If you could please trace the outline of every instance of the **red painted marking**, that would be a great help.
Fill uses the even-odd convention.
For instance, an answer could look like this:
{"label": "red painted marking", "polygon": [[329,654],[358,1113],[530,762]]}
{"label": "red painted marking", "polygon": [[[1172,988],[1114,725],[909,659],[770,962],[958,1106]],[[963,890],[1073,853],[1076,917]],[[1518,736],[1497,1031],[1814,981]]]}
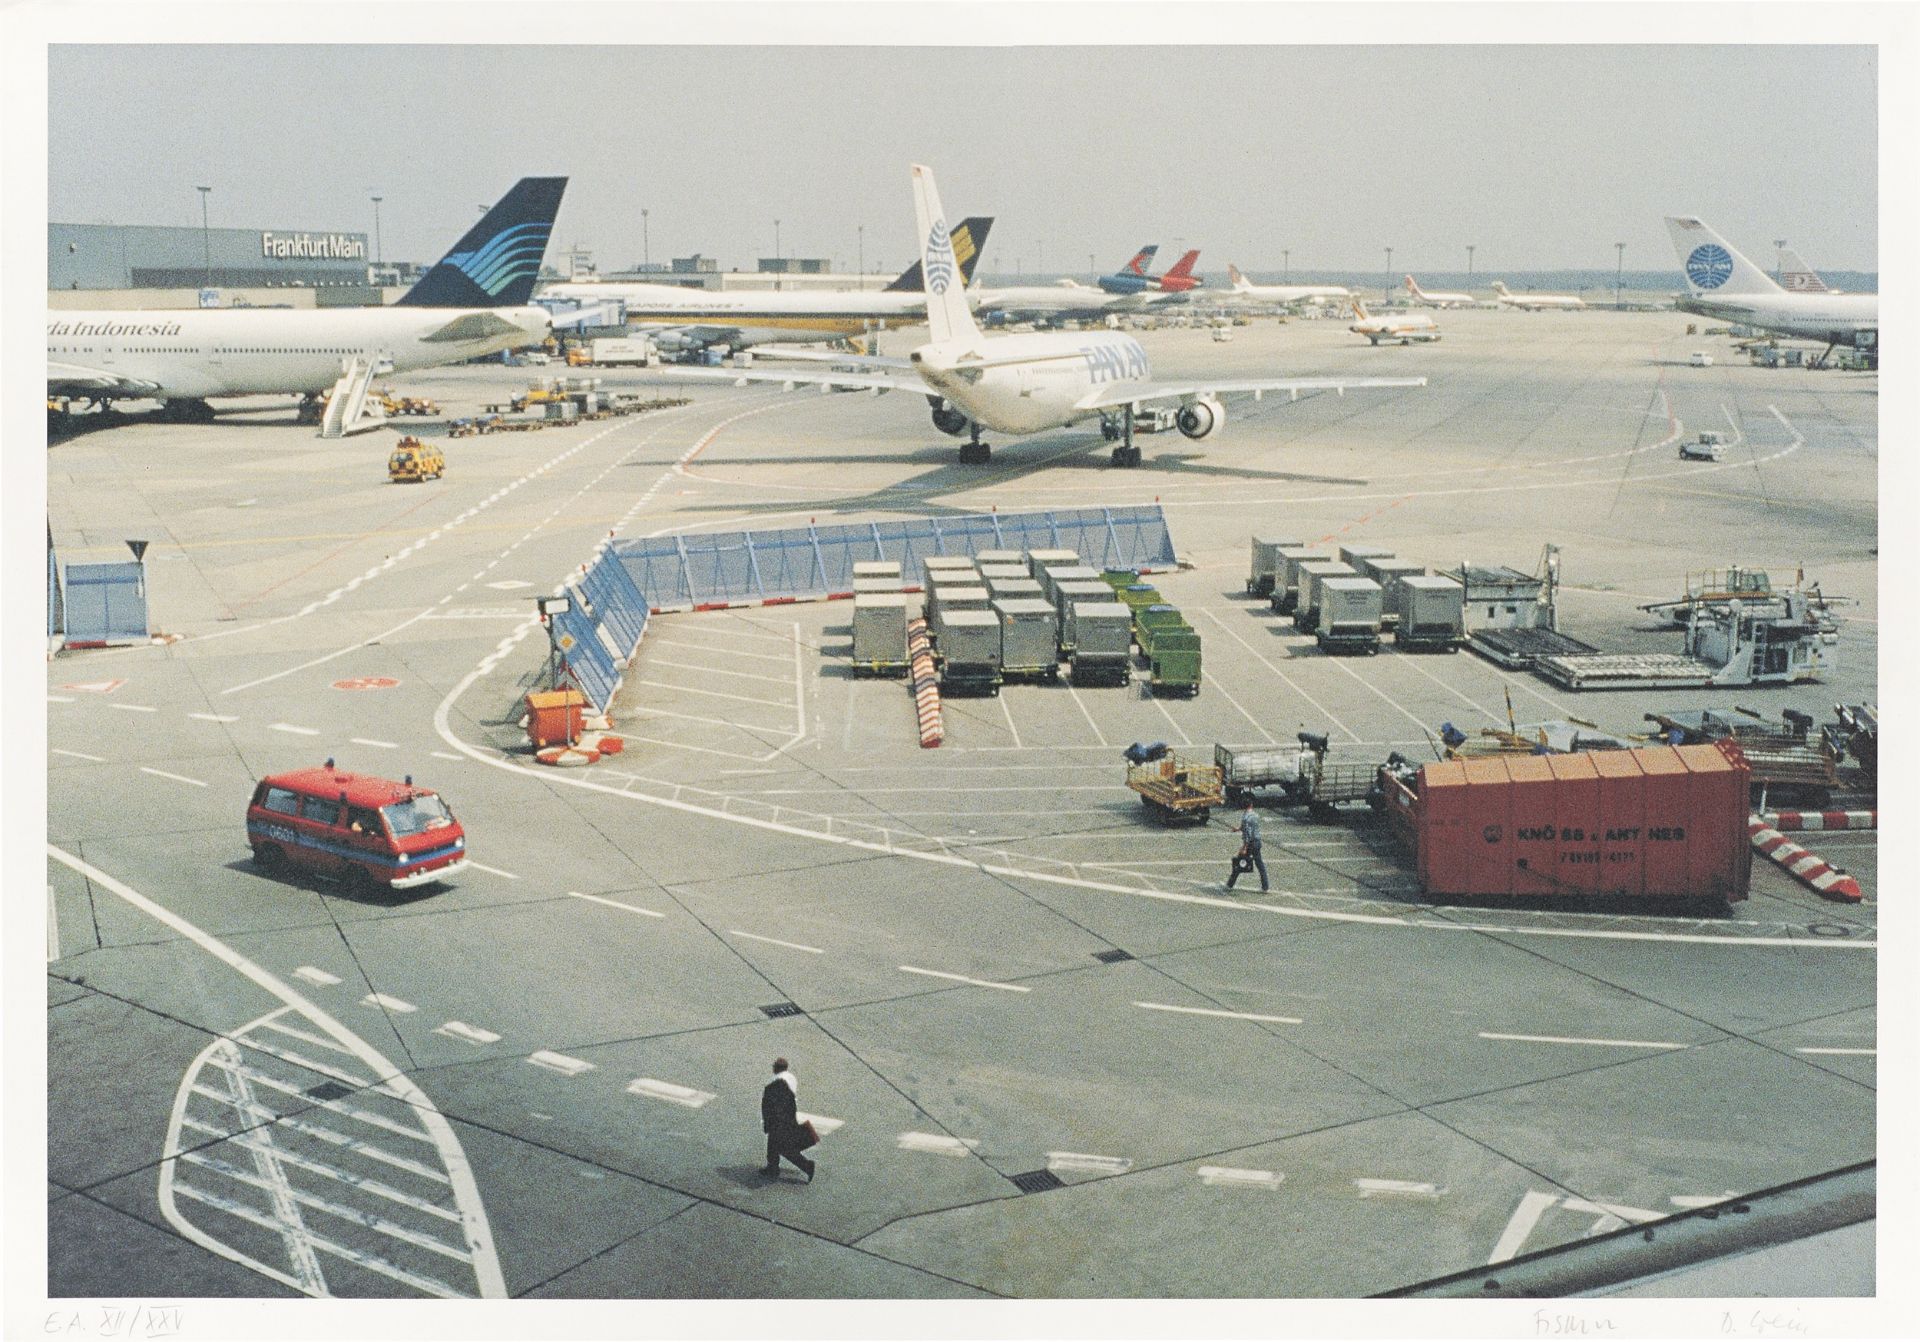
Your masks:
{"label": "red painted marking", "polygon": [[110,679],[97,681],[62,684],[59,688],[76,692],[106,694],[111,693],[127,683],[125,679]]}
{"label": "red painted marking", "polygon": [[855,594],[850,591],[844,592],[835,592],[827,594],[826,600],[851,599]]}
{"label": "red painted marking", "polygon": [[798,598],[790,597],[782,597],[766,598],[762,604],[767,606],[788,604],[792,604],[796,602]]}
{"label": "red painted marking", "polygon": [[103,640],[82,640],[66,642],[63,647],[67,649],[93,649],[104,648],[108,646],[107,642]]}
{"label": "red painted marking", "polygon": [[697,603],[691,608],[697,612],[727,609],[730,603],[724,602],[711,602],[707,603]]}
{"label": "red painted marking", "polygon": [[339,680],[332,683],[332,688],[342,691],[364,691],[397,688],[401,683],[398,679],[384,676],[363,676]]}

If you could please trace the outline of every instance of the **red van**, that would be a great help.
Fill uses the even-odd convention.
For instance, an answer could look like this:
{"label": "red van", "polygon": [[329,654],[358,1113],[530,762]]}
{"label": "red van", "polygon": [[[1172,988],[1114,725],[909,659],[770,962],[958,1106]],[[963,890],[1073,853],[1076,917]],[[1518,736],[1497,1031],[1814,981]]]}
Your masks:
{"label": "red van", "polygon": [[449,877],[463,870],[467,861],[464,831],[444,801],[432,791],[415,787],[410,776],[402,782],[338,770],[330,758],[324,766],[269,776],[258,783],[247,811],[246,828],[255,863],[266,870],[297,868],[368,886],[403,890]]}

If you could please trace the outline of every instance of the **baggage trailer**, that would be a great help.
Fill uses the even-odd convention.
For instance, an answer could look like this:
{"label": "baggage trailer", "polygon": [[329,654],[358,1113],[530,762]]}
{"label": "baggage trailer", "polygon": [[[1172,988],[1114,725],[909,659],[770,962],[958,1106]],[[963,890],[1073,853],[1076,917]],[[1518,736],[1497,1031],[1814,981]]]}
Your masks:
{"label": "baggage trailer", "polygon": [[1377,583],[1365,577],[1335,578],[1322,579],[1317,585],[1319,616],[1315,629],[1316,641],[1322,651],[1331,655],[1375,655],[1379,651],[1382,616],[1382,591]]}
{"label": "baggage trailer", "polygon": [[1301,568],[1307,563],[1333,561],[1332,552],[1310,547],[1296,546],[1282,548],[1278,556],[1282,566],[1277,569],[1275,582],[1270,598],[1270,609],[1276,614],[1288,614],[1294,611],[1298,600]]}
{"label": "baggage trailer", "polygon": [[1364,803],[1377,809],[1383,804],[1378,764],[1328,760],[1329,744],[1326,735],[1300,731],[1296,736],[1297,746],[1215,746],[1215,760],[1222,773],[1226,798],[1240,806],[1266,788],[1278,789],[1281,806],[1305,806],[1316,820],[1330,819],[1341,804]]}
{"label": "baggage trailer", "polygon": [[1748,765],[1738,746],[1726,740],[1715,744],[1557,755],[1500,755],[1415,765],[1396,756],[1382,772],[1387,813],[1427,896],[1624,897],[1654,901],[1743,900],[1747,895],[1752,857],[1748,831]]}
{"label": "baggage trailer", "polygon": [[1076,601],[1069,607],[1072,645],[1069,652],[1070,682],[1076,685],[1095,684],[1128,685],[1132,677],[1131,646],[1131,612],[1121,603],[1109,601]]}
{"label": "baggage trailer", "polygon": [[1057,611],[1051,603],[1038,598],[995,599],[991,605],[1001,624],[1001,673],[1003,678],[1058,679],[1059,665]]}
{"label": "baggage trailer", "polygon": [[1250,574],[1246,582],[1246,594],[1256,597],[1271,597],[1284,570],[1284,562],[1280,552],[1285,549],[1300,547],[1301,541],[1275,538],[1269,533],[1265,536],[1256,534],[1251,540]]}
{"label": "baggage trailer", "polygon": [[1393,593],[1397,616],[1395,631],[1395,646],[1404,650],[1454,653],[1465,642],[1464,591],[1458,583],[1442,577],[1417,574],[1400,577],[1394,585]]}
{"label": "baggage trailer", "polygon": [[942,694],[953,696],[970,695],[997,696],[1002,682],[1001,665],[1001,623],[999,615],[991,610],[951,610],[943,613],[938,649],[941,662],[940,687]]}
{"label": "baggage trailer", "polygon": [[1129,764],[1126,781],[1129,788],[1140,795],[1143,804],[1162,823],[1186,822],[1206,824],[1212,807],[1224,804],[1220,769],[1200,760],[1168,752],[1154,759]]}
{"label": "baggage trailer", "polygon": [[854,597],[852,653],[852,669],[856,675],[902,675],[908,668],[907,644],[908,596],[897,592],[885,593],[862,593]]}
{"label": "baggage trailer", "polygon": [[1168,633],[1193,632],[1189,624],[1177,608],[1169,604],[1161,603],[1137,611],[1134,616],[1134,624],[1142,660],[1151,663],[1156,637]]}
{"label": "baggage trailer", "polygon": [[1729,739],[1740,746],[1750,768],[1751,801],[1763,811],[1770,801],[1790,800],[1798,804],[1825,807],[1838,784],[1837,757],[1826,732],[1813,732],[1811,716],[1789,709],[1783,713],[1784,721],[1774,722],[1748,710],[1735,708],[1732,713],[1703,710],[1645,713],[1644,720],[1655,724],[1670,744],[1700,744]]}
{"label": "baggage trailer", "polygon": [[1190,629],[1158,631],[1154,637],[1154,650],[1149,660],[1149,689],[1154,696],[1178,695],[1193,697],[1199,694],[1202,674],[1201,641],[1199,635]]}
{"label": "baggage trailer", "polygon": [[1357,573],[1347,564],[1329,560],[1304,563],[1299,567],[1298,586],[1293,613],[1293,622],[1297,632],[1311,633],[1317,626],[1319,615],[1319,584],[1322,579],[1334,577],[1358,577]]}

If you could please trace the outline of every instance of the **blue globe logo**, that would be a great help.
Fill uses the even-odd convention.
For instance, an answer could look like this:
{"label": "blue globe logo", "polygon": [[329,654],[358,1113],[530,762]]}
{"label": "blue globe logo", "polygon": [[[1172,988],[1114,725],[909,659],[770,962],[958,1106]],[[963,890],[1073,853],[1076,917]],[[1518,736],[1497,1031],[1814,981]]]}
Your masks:
{"label": "blue globe logo", "polygon": [[1686,275],[1694,285],[1703,290],[1715,289],[1725,284],[1732,274],[1733,265],[1731,257],[1727,250],[1716,244],[1708,243],[1698,247],[1688,256],[1685,266]]}
{"label": "blue globe logo", "polygon": [[941,219],[934,222],[927,240],[926,287],[932,294],[939,295],[946,291],[954,275],[954,264],[950,240],[945,222]]}

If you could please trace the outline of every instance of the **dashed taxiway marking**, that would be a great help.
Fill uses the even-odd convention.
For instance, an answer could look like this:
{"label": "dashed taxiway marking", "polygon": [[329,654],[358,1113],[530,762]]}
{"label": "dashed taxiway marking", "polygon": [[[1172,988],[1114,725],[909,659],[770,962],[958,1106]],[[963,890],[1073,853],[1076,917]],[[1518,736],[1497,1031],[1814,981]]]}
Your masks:
{"label": "dashed taxiway marking", "polygon": [[302,726],[282,722],[270,724],[270,730],[291,734],[310,736],[316,736],[320,734],[318,730]]}
{"label": "dashed taxiway marking", "polygon": [[71,696],[67,696],[48,694],[46,697],[48,703],[72,703],[76,701]]}
{"label": "dashed taxiway marking", "polygon": [[328,972],[312,966],[302,966],[293,971],[293,976],[319,986],[333,986],[343,982],[340,978]]}
{"label": "dashed taxiway marking", "polygon": [[239,716],[197,712],[191,712],[186,715],[191,719],[213,723],[228,724],[240,721]]}
{"label": "dashed taxiway marking", "polygon": [[412,1004],[391,996],[376,992],[370,992],[360,1000],[362,1005],[367,1005],[400,1014],[410,1014],[418,1009]]}
{"label": "dashed taxiway marking", "polygon": [[50,749],[50,753],[76,758],[91,762],[105,762],[105,758],[77,751],[56,747]]}
{"label": "dashed taxiway marking", "polygon": [[572,1077],[594,1069],[596,1064],[547,1050],[539,1050],[529,1055],[525,1060],[529,1064]]}
{"label": "dashed taxiway marking", "polygon": [[898,966],[899,971],[958,982],[972,986],[1024,993],[1032,991],[1026,986],[982,980],[957,974],[905,965]]}
{"label": "dashed taxiway marking", "polygon": [[433,757],[445,760],[449,760],[457,762],[464,762],[464,757],[455,754],[435,750],[430,752]]}
{"label": "dashed taxiway marking", "polygon": [[698,1090],[694,1088],[644,1077],[633,1080],[625,1088],[628,1093],[660,1100],[688,1108],[699,1109],[717,1098],[715,1094]]}
{"label": "dashed taxiway marking", "polygon": [[158,769],[146,766],[140,766],[141,772],[204,788],[207,784],[200,780]]}
{"label": "dashed taxiway marking", "polygon": [[350,739],[351,743],[375,748],[390,749],[397,749],[398,747],[396,743],[381,740],[355,737]]}
{"label": "dashed taxiway marking", "polygon": [[434,1033],[471,1043],[483,1045],[497,1042],[503,1037],[499,1034],[456,1020],[450,1020],[435,1029]]}
{"label": "dashed taxiway marking", "polygon": [[1679,1050],[1691,1047],[1684,1043],[1659,1041],[1646,1041],[1599,1038],[1547,1036],[1486,1032],[1479,1032],[1479,1038],[1495,1041],[1526,1042],[1567,1045],[1582,1045],[1650,1049]]}
{"label": "dashed taxiway marking", "polygon": [[1203,1183],[1209,1186],[1229,1186],[1278,1189],[1284,1180],[1284,1174],[1276,1171],[1202,1165],[1196,1171]]}
{"label": "dashed taxiway marking", "polygon": [[824,949],[744,932],[736,929],[730,929],[728,934],[755,941],[766,943],[817,955],[825,953]]}
{"label": "dashed taxiway marking", "polygon": [[1103,1174],[1122,1174],[1131,1170],[1133,1162],[1130,1158],[1068,1152],[1048,1152],[1047,1157],[1047,1169],[1052,1172],[1081,1172]]}
{"label": "dashed taxiway marking", "polygon": [[954,1137],[940,1134],[932,1134],[910,1131],[899,1134],[897,1142],[898,1149],[958,1157],[966,1157],[973,1153],[980,1144],[978,1139]]}
{"label": "dashed taxiway marking", "polygon": [[801,1112],[796,1112],[796,1122],[812,1122],[816,1129],[823,1137],[829,1135],[844,1125],[844,1120],[820,1115]]}
{"label": "dashed taxiway marking", "polygon": [[644,916],[660,919],[667,917],[664,913],[639,906],[629,904],[603,897],[568,890],[567,895],[573,898],[601,904]]}
{"label": "dashed taxiway marking", "polygon": [[1175,1013],[1273,1023],[1302,1024],[1302,1019],[1282,1016],[1240,1012],[1139,1001],[1133,1005],[1144,1009]]}
{"label": "dashed taxiway marking", "polygon": [[468,865],[478,870],[510,880],[517,880],[520,878],[515,874],[469,859]]}
{"label": "dashed taxiway marking", "polygon": [[1808,1047],[1795,1049],[1798,1053],[1812,1055],[1864,1056],[1877,1056],[1877,1048]]}
{"label": "dashed taxiway marking", "polygon": [[154,713],[158,711],[156,707],[126,703],[115,702],[109,704],[109,708],[119,711],[123,711],[147,713]]}
{"label": "dashed taxiway marking", "polygon": [[1421,1200],[1436,1200],[1447,1191],[1429,1182],[1417,1182],[1385,1179],[1360,1178],[1353,1180],[1361,1198],[1392,1197],[1403,1197]]}

